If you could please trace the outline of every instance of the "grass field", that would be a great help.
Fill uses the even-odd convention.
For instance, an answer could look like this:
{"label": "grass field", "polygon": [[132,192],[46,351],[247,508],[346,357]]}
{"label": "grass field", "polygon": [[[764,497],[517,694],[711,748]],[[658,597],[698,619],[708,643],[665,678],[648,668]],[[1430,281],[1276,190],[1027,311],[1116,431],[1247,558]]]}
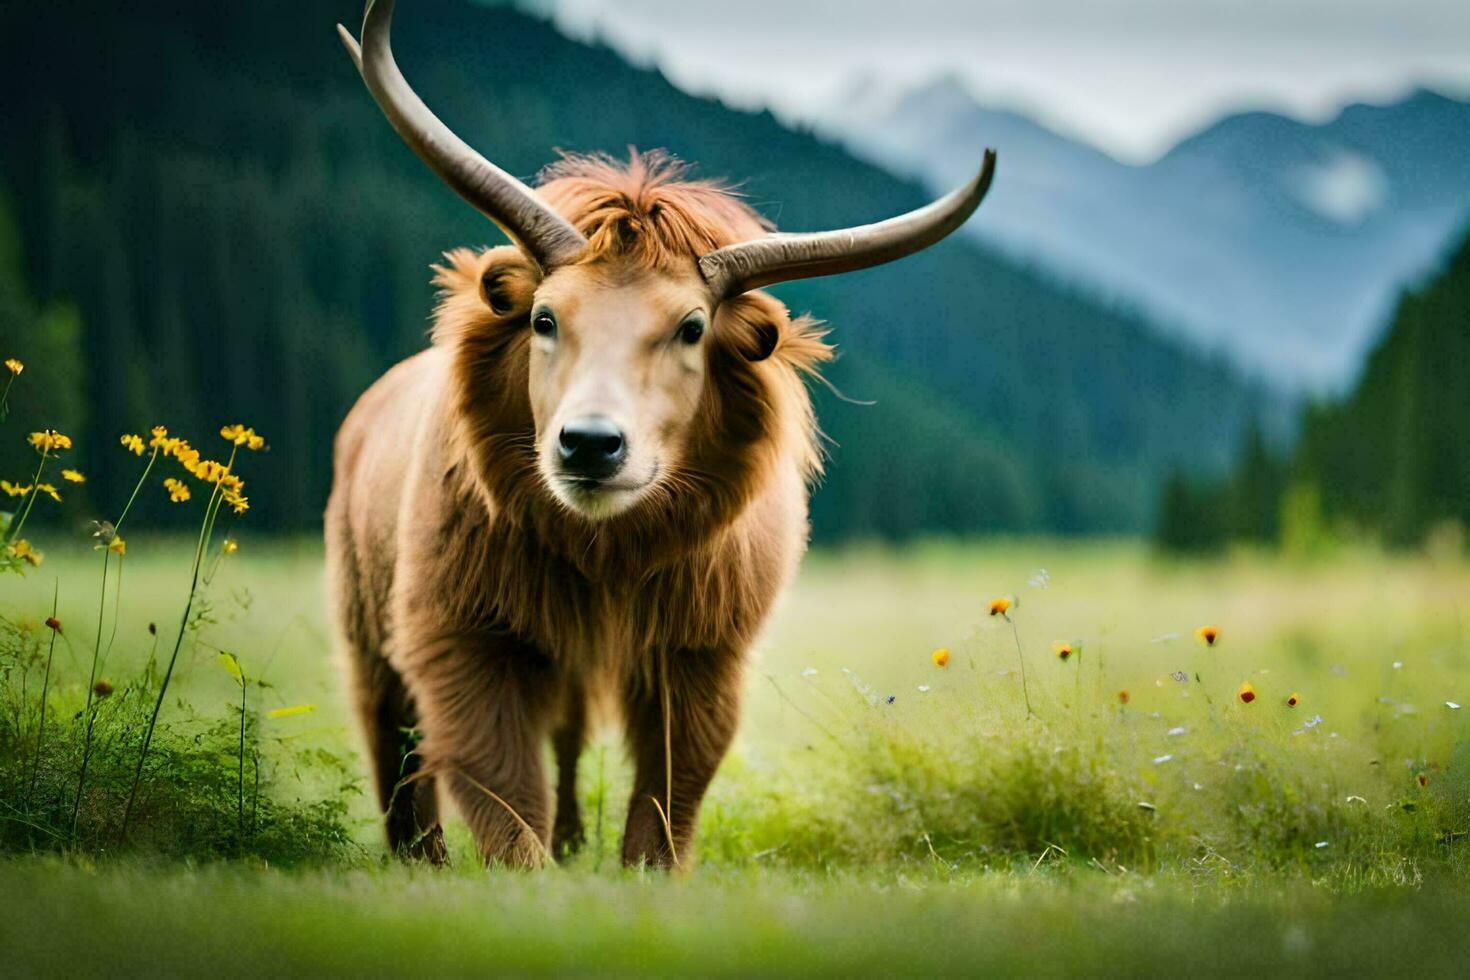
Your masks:
{"label": "grass field", "polygon": [[[367,794],[349,791],[348,846],[291,862],[195,853],[181,858],[46,844],[0,859],[0,893],[13,899],[0,927],[8,973],[224,972],[621,973],[661,970],[717,974],[828,972],[1243,973],[1275,966],[1310,973],[1460,973],[1470,945],[1461,924],[1470,907],[1470,720],[1456,705],[1470,703],[1470,569],[1462,562],[1351,553],[1308,566],[1252,555],[1189,563],[1162,563],[1134,544],[1019,541],[814,553],[757,652],[741,738],[710,792],[693,869],[669,877],[616,869],[628,771],[610,734],[583,756],[582,789],[592,827],[586,851],[559,867],[531,874],[481,870],[460,827],[450,827],[454,867],[437,873],[385,861]],[[185,650],[163,722],[183,734],[228,720],[241,688],[217,663],[217,648],[236,654],[252,686],[250,712],[310,702],[315,711],[256,722],[281,806],[341,792],[341,775],[313,760],[355,752],[324,622],[319,548],[246,539],[212,583],[207,617]],[[53,705],[81,708],[97,617],[97,556],[53,545],[42,569],[0,582],[0,613],[38,637],[58,579],[68,642],[57,647]],[[102,674],[119,686],[141,672],[153,649],[150,621],[171,641],[187,589],[188,558],[176,541],[129,541],[115,641]],[[1213,647],[1194,636],[1204,623],[1220,629]],[[996,596],[1015,600],[1005,617],[988,613]],[[942,669],[930,657],[939,646],[951,652]]]}

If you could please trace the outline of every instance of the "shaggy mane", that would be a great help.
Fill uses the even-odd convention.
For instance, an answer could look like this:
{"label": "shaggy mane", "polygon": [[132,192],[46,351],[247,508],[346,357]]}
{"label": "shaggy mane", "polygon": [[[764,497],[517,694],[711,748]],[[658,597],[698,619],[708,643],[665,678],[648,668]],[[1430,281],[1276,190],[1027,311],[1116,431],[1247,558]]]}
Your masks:
{"label": "shaggy mane", "polygon": [[582,232],[591,245],[582,261],[593,262],[612,257],[623,258],[644,267],[666,271],[688,267],[698,256],[723,246],[767,235],[773,228],[738,196],[733,187],[719,181],[687,179],[688,165],[664,151],[641,153],[632,149],[626,166],[603,154],[567,155],[542,170],[537,193]]}

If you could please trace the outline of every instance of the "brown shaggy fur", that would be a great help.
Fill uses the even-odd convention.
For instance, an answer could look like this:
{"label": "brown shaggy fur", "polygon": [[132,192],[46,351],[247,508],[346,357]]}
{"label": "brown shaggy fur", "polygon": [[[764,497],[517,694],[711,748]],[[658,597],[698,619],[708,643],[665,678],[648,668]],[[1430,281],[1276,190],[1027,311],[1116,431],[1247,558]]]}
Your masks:
{"label": "brown shaggy fur", "polygon": [[[675,468],[629,511],[593,523],[555,500],[537,469],[535,429],[527,389],[530,344],[529,309],[540,275],[516,248],[449,252],[435,279],[442,291],[430,348],[393,368],[362,396],[339,432],[326,528],[333,598],[392,848],[442,861],[435,784],[439,780],[466,818],[487,861],[530,866],[581,841],[574,777],[591,703],[612,702],[621,712],[636,773],[622,853],[627,864],[683,862],[704,793],[733,736],[738,721],[744,656],[806,546],[806,488],[819,471],[817,436],[804,380],[832,355],[815,321],[793,317],[769,294],[753,293],[719,304],[707,335],[704,394]],[[687,181],[669,159],[634,154],[626,167],[602,158],[569,158],[549,169],[538,193],[589,237],[583,264],[689,276],[698,254],[766,231],[755,212],[717,185]],[[560,772],[553,802],[542,757],[549,740]],[[669,801],[668,828],[658,810]]]}

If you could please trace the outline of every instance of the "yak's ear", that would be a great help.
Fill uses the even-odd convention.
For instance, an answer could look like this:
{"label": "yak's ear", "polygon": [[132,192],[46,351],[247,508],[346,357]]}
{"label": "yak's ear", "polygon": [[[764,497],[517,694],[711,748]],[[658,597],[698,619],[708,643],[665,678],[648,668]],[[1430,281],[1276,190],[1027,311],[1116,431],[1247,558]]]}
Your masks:
{"label": "yak's ear", "polygon": [[745,355],[745,360],[764,360],[776,353],[776,345],[781,344],[781,328],[773,323],[756,323],[756,335],[753,343]]}
{"label": "yak's ear", "polygon": [[453,305],[468,314],[488,309],[494,316],[501,318],[528,312],[531,298],[538,283],[538,273],[535,267],[517,247],[503,246],[476,252],[463,247],[444,253],[445,262],[433,266],[435,285],[439,287],[441,306]]}
{"label": "yak's ear", "polygon": [[784,331],[790,325],[790,317],[784,306],[768,294],[752,292],[721,305],[721,313],[728,317],[737,348],[747,361],[758,362],[770,358],[780,345]]}
{"label": "yak's ear", "polygon": [[476,252],[464,247],[445,253],[445,262],[434,266],[434,282],[439,288],[439,301],[436,308],[432,333],[436,342],[452,341],[470,331],[514,324],[528,316],[533,294],[540,280],[537,268],[517,247],[505,246]]}
{"label": "yak's ear", "polygon": [[479,256],[479,293],[481,300],[497,318],[506,318],[527,315],[539,280],[536,268],[517,247],[504,246],[487,250]]}

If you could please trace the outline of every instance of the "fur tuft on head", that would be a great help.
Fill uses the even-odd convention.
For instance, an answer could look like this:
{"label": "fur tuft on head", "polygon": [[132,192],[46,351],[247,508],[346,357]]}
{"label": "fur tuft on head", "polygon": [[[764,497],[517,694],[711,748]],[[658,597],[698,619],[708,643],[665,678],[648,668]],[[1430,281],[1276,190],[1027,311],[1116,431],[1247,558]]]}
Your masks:
{"label": "fur tuft on head", "polygon": [[682,161],[660,150],[641,154],[632,148],[626,165],[604,155],[567,155],[542,170],[537,193],[588,238],[590,246],[583,260],[589,262],[616,255],[648,269],[670,270],[687,267],[703,254],[739,241],[762,237],[773,229],[729,187],[719,182],[687,179],[688,168]]}

